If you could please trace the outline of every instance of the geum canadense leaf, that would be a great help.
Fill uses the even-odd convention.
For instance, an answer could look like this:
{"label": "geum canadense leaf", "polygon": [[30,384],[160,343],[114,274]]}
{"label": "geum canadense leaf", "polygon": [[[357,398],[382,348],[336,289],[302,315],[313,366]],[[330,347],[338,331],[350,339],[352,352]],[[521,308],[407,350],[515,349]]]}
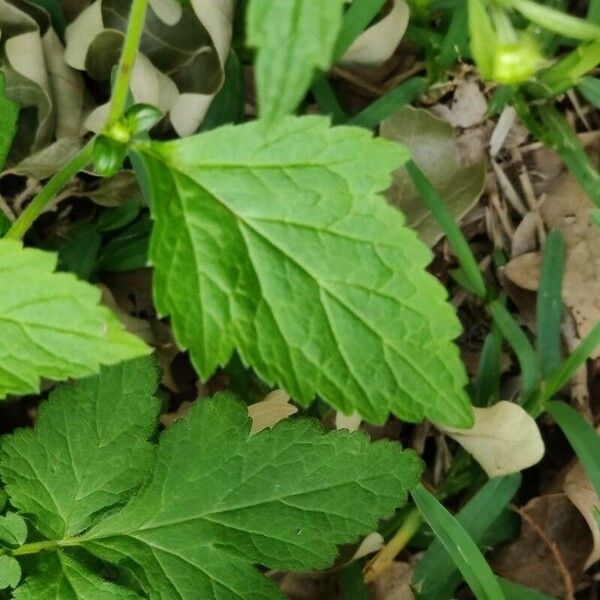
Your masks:
{"label": "geum canadense leaf", "polygon": [[[0,450],[0,469],[12,504],[44,534],[46,551],[35,556],[30,576],[15,593],[17,600],[38,599],[35,593],[45,587],[54,590],[71,583],[79,595],[48,594],[39,598],[128,598],[126,587],[109,586],[80,562],[82,548],[120,569],[132,573],[148,599],[159,600],[259,600],[283,598],[274,584],[255,569],[254,563],[278,569],[308,569],[328,567],[336,556],[336,544],[349,542],[376,527],[378,519],[390,515],[418,483],[422,465],[415,454],[390,441],[370,443],[365,434],[342,431],[324,433],[315,420],[284,421],[251,437],[247,406],[225,394],[197,401],[186,417],[164,431],[155,450],[155,458],[149,473],[146,454],[139,451],[151,433],[147,423],[156,416],[156,402],[148,398],[148,388],[156,383],[154,371],[138,361],[103,370],[98,376],[59,388],[42,408],[36,428],[25,435],[23,430],[4,438]],[[126,392],[121,398],[116,385],[123,380]],[[130,501],[123,505],[123,492],[128,489]],[[39,483],[32,480],[33,472],[41,474]],[[48,493],[37,494],[41,486],[48,486]],[[58,535],[57,523],[69,536]],[[81,441],[88,436],[88,448]],[[80,516],[71,520],[71,511]]]}
{"label": "geum canadense leaf", "polygon": [[333,59],[333,54],[342,19],[344,0],[317,1],[313,0],[283,0],[276,2],[269,0],[251,0],[246,11],[248,44],[258,49],[255,67],[260,116],[263,121],[272,124],[295,110],[309,87],[316,68],[328,69]]}
{"label": "geum canadense leaf", "polygon": [[235,348],[266,382],[276,383],[301,403],[308,405],[317,394],[345,414],[356,410],[370,422],[382,423],[390,412],[407,421],[417,422],[426,417],[446,425],[469,426],[473,415],[463,387],[467,378],[452,340],[460,333],[460,324],[439,282],[425,271],[432,254],[404,224],[404,217],[377,194],[390,184],[390,175],[407,157],[406,151],[396,143],[374,138],[363,129],[344,127],[330,128],[328,120],[320,117],[289,117],[268,131],[258,123],[226,127],[174,142],[141,142],[137,148],[149,175],[153,196],[151,212],[155,221],[149,256],[154,266],[154,298],[159,311],[170,316],[179,344],[189,349],[195,366],[205,379],[229,360]]}
{"label": "geum canadense leaf", "polygon": [[54,254],[30,248],[24,249],[19,241],[1,239],[0,244],[0,366],[0,399],[10,394],[37,393],[41,377],[57,380],[88,375],[99,370],[100,364],[112,364],[149,353],[150,349],[137,337],[126,332],[116,317],[105,307],[99,305],[101,295],[99,290],[67,273],[55,273],[57,258]]}

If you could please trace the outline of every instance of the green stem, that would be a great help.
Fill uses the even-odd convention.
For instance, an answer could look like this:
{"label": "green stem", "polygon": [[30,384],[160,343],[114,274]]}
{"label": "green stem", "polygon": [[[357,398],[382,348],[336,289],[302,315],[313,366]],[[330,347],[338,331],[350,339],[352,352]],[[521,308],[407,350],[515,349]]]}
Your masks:
{"label": "green stem", "polygon": [[109,126],[118,121],[122,116],[127,104],[131,77],[137,54],[143,29],[148,0],[133,0],[130,11],[124,46],[121,55],[116,79],[113,90],[111,103],[106,125]]}
{"label": "green stem", "polygon": [[84,168],[91,161],[94,139],[93,138],[65,165],[53,176],[13,224],[5,236],[5,238],[12,239],[21,239],[33,223],[46,207],[65,186],[69,183],[76,173]]}
{"label": "green stem", "polygon": [[80,541],[76,538],[67,538],[60,540],[46,540],[38,542],[27,543],[12,551],[11,554],[14,556],[36,554],[43,551],[54,550],[60,547],[78,545]]}

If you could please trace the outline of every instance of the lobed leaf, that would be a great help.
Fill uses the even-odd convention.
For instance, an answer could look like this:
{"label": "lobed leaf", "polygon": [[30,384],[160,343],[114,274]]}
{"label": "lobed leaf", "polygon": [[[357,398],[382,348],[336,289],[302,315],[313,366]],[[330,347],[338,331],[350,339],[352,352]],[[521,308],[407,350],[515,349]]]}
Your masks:
{"label": "lobed leaf", "polygon": [[[276,586],[254,568],[256,563],[279,569],[307,569],[328,567],[336,556],[338,544],[349,542],[374,529],[378,521],[406,501],[407,494],[419,481],[422,463],[415,454],[390,441],[370,443],[366,434],[343,431],[324,433],[315,420],[284,421],[253,436],[246,405],[225,394],[197,402],[183,421],[176,422],[161,437],[149,479],[139,488],[148,470],[148,436],[156,415],[156,401],[147,396],[156,384],[156,375],[146,359],[103,370],[97,377],[63,386],[43,405],[35,431],[20,431],[4,439],[0,454],[0,470],[12,503],[48,539],[15,549],[14,556],[37,554],[32,574],[17,591],[16,599],[131,598],[126,588],[114,588],[92,573],[82,548],[132,575],[151,600],[235,599],[282,598]],[[129,575],[118,581],[134,581]]]}
{"label": "lobed leaf", "polygon": [[84,530],[97,513],[124,501],[150,471],[154,460],[154,448],[147,440],[156,428],[159,406],[153,395],[157,382],[156,370],[151,359],[147,357],[102,370],[99,375],[71,384],[57,387],[50,395],[50,400],[41,406],[38,423],[35,429],[21,429],[3,438],[0,444],[0,468],[12,505],[32,520],[39,532],[50,538],[70,537]]}
{"label": "lobed leaf", "polygon": [[206,379],[229,360],[234,349],[269,383],[277,383],[304,405],[318,394],[345,414],[356,410],[369,421],[382,423],[390,412],[407,421],[420,421],[425,417],[448,425],[467,426],[472,422],[471,408],[463,388],[466,378],[453,340],[461,327],[441,284],[424,270],[432,253],[404,225],[404,218],[377,194],[390,184],[390,173],[408,157],[401,145],[374,138],[361,128],[330,128],[328,120],[320,117],[289,118],[267,132],[256,122],[240,126],[230,126],[171,143],[140,143],[138,147],[153,189],[152,211],[155,222],[149,255],[154,267],[154,297],[159,312],[170,315],[179,344],[189,349],[198,372]]}
{"label": "lobed leaf", "polygon": [[0,242],[0,287],[3,291],[0,297],[0,399],[10,394],[37,393],[41,376],[57,380],[88,375],[99,370],[100,364],[112,364],[148,353],[150,349],[138,338],[126,332],[118,320],[107,308],[98,305],[100,298],[99,290],[67,273],[54,273],[57,258],[54,254],[30,248],[24,249],[20,242],[2,238]]}
{"label": "lobed leaf", "polygon": [[273,568],[305,570],[330,566],[336,554],[336,545],[373,530],[379,517],[383,517],[406,500],[407,491],[416,485],[421,471],[418,458],[410,452],[402,452],[393,442],[370,444],[365,434],[342,432],[323,433],[314,421],[284,421],[251,437],[246,407],[225,394],[196,403],[185,421],[176,422],[161,438],[156,465],[147,487],[119,512],[111,515],[87,532],[81,542],[85,549],[132,571],[153,599],[234,598],[281,598],[275,587],[251,566],[256,562]]}

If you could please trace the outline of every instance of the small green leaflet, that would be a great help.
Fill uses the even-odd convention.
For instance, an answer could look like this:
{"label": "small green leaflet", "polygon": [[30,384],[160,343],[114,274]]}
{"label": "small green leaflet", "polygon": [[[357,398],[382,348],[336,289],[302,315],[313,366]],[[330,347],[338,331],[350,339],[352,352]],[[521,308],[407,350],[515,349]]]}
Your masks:
{"label": "small green leaflet", "polygon": [[27,536],[27,524],[21,516],[13,512],[9,512],[5,515],[0,516],[0,546],[9,546],[13,547],[22,545],[25,541]]}
{"label": "small green leaflet", "polygon": [[417,422],[426,417],[445,424],[469,426],[472,418],[470,405],[463,388],[467,378],[453,341],[461,327],[441,284],[424,270],[431,259],[431,253],[404,224],[403,216],[377,194],[389,186],[392,172],[408,157],[403,146],[376,138],[361,128],[331,127],[323,117],[289,117],[267,131],[258,122],[223,128],[170,143],[140,142],[138,148],[152,184],[154,226],[149,256],[154,267],[154,296],[159,312],[170,315],[177,339],[184,348],[189,348],[196,368],[205,379],[229,360],[235,348],[266,382],[278,384],[300,402],[308,405],[317,394],[346,414],[355,410],[371,422],[382,423],[391,412],[403,420]]}
{"label": "small green leaflet", "polygon": [[342,21],[344,0],[251,0],[247,10],[247,28],[248,44],[258,49],[255,65],[260,116],[263,121],[272,124],[295,110],[310,85],[315,69],[328,69],[333,59],[333,52]]}
{"label": "small green leaflet", "polygon": [[35,571],[26,579],[24,583],[13,592],[13,600],[143,600],[141,596],[132,591],[104,580],[89,569],[88,565],[59,550],[52,553],[46,552],[40,555]]}
{"label": "small green leaflet", "polygon": [[13,588],[17,586],[21,578],[21,569],[17,560],[13,557],[6,555],[0,555],[0,589],[4,589],[9,587]]}
{"label": "small green leaflet", "polygon": [[5,79],[4,75],[0,70],[0,171],[2,170],[14,136],[15,134],[19,110],[18,105],[7,97],[5,91]]}
{"label": "small green leaflet", "polygon": [[[255,563],[278,569],[309,569],[329,567],[336,555],[338,546],[374,529],[379,518],[390,515],[418,483],[422,464],[415,454],[390,441],[370,443],[365,434],[342,431],[324,433],[316,421],[303,419],[284,421],[251,437],[246,405],[225,394],[196,402],[186,418],[173,424],[160,438],[151,473],[136,492],[148,467],[146,455],[138,450],[142,441],[153,434],[148,425],[148,414],[156,415],[156,402],[148,397],[148,390],[156,383],[156,374],[144,359],[104,369],[97,376],[58,388],[44,406],[35,429],[26,438],[21,431],[4,437],[0,449],[0,474],[7,485],[11,504],[32,521],[39,532],[56,531],[56,523],[72,523],[69,536],[45,535],[44,551],[34,555],[36,543],[14,550],[15,557],[25,554],[37,561],[33,573],[14,594],[18,600],[71,599],[57,590],[73,587],[78,595],[72,598],[136,598],[126,588],[109,587],[94,595],[105,583],[81,562],[81,548],[133,575],[151,600],[282,599],[277,587],[254,568]],[[127,396],[110,402],[118,379],[124,382]],[[123,505],[123,490],[129,490],[129,502]],[[31,479],[34,472],[41,474],[39,485]],[[37,495],[40,487],[47,486],[49,493]],[[71,521],[71,511],[80,516]],[[47,588],[46,596],[35,594]],[[138,420],[140,432],[132,426]],[[76,487],[72,493],[62,488]],[[88,448],[81,440],[89,438]],[[138,389],[138,401],[132,399]]]}
{"label": "small green leaflet", "polygon": [[99,305],[101,294],[99,290],[67,273],[55,273],[56,255],[35,249],[24,249],[19,241],[1,239],[0,244],[0,366],[0,397],[38,392],[40,377],[58,380],[87,375],[98,371],[100,364],[110,364],[149,353],[150,349],[137,337],[126,332],[115,316],[106,308]]}

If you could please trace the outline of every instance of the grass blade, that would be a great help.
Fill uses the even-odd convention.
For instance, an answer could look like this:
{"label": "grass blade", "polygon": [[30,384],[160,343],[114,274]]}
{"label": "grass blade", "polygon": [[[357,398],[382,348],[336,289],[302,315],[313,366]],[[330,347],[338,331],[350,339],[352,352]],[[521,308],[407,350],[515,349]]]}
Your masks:
{"label": "grass blade", "polygon": [[600,108],[600,79],[592,77],[584,77],[578,85],[577,88],[581,95],[593,105],[597,108]]}
{"label": "grass blade", "polygon": [[536,347],[540,372],[543,379],[547,379],[561,365],[561,334],[560,329],[563,311],[562,296],[561,297],[564,268],[564,242],[561,232],[554,229],[548,236],[545,244],[536,307]]}
{"label": "grass blade", "polygon": [[600,322],[598,322],[586,337],[581,341],[577,347],[562,364],[562,366],[546,381],[543,391],[543,400],[547,401],[562,389],[575,373],[586,361],[591,354],[600,344]]}
{"label": "grass blade", "polygon": [[487,293],[484,281],[476,260],[465,238],[456,222],[435,188],[419,168],[414,161],[410,160],[404,165],[413,183],[419,192],[424,202],[445,234],[458,260],[474,291],[480,297],[484,299]]}
{"label": "grass blade", "polygon": [[482,407],[491,405],[499,399],[500,367],[501,358],[502,338],[497,326],[494,326],[491,331],[486,337],[481,353],[476,377],[474,381],[472,399],[474,406]]}
{"label": "grass blade", "polygon": [[549,596],[531,588],[518,584],[502,577],[498,577],[498,580],[502,589],[506,596],[512,600],[558,600],[554,597]]}
{"label": "grass blade", "polygon": [[502,303],[498,300],[494,300],[488,304],[488,310],[499,330],[515,352],[521,369],[522,379],[521,403],[525,406],[529,406],[533,399],[538,386],[538,372],[536,355],[533,347],[526,335]]}
{"label": "grass blade", "polygon": [[[502,513],[521,485],[521,474],[514,474],[489,480],[483,486],[456,515],[456,520],[471,538],[475,544],[481,545],[487,530],[495,524]],[[453,559],[440,540],[436,540],[430,546],[417,566],[413,578],[413,583],[424,597],[439,597],[440,586],[446,588],[454,586],[453,590],[460,582],[460,578],[455,577],[457,570]]]}
{"label": "grass blade", "polygon": [[564,402],[558,401],[550,401],[547,406],[547,410],[556,421],[565,435],[580,461],[596,492],[600,497],[600,437],[589,423],[574,409]]}
{"label": "grass blade", "polygon": [[436,498],[420,484],[412,493],[413,499],[439,540],[453,559],[472,591],[479,600],[506,600],[501,588],[491,569],[475,543],[455,518],[440,504]]}
{"label": "grass blade", "polygon": [[410,103],[427,90],[428,84],[426,79],[421,77],[413,77],[394,88],[373,102],[363,110],[348,120],[347,124],[371,129],[375,128],[382,121],[404,106]]}

